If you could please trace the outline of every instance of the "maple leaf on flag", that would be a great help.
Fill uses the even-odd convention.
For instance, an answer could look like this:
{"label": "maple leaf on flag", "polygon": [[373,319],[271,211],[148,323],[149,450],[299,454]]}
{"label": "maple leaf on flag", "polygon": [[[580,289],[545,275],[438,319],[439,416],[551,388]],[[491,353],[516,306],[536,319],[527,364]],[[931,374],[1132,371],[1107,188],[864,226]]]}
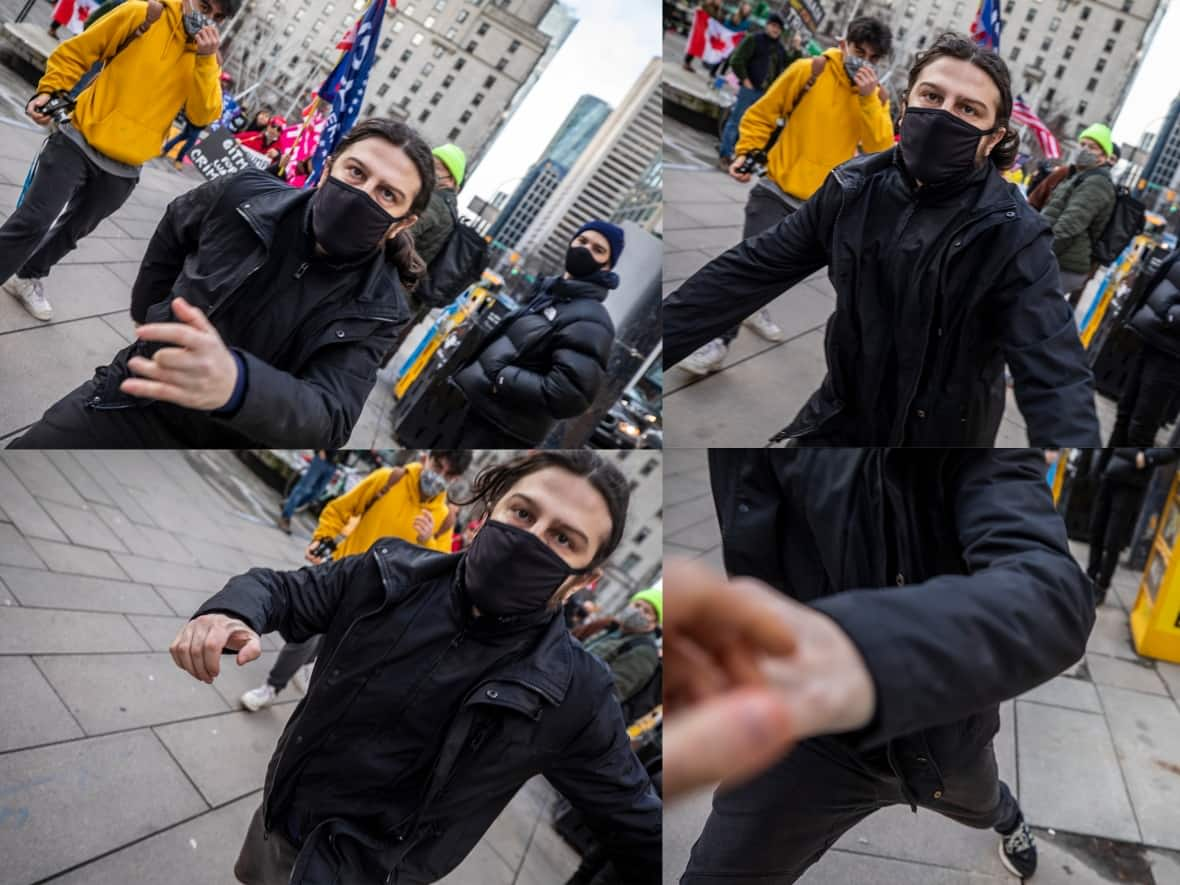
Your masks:
{"label": "maple leaf on flag", "polygon": [[83,7],[77,11],[77,16],[80,21],[84,22],[88,19],[90,8],[88,7]]}
{"label": "maple leaf on flag", "polygon": [[730,41],[717,36],[710,36],[709,41],[710,47],[718,52],[725,52],[728,47]]}

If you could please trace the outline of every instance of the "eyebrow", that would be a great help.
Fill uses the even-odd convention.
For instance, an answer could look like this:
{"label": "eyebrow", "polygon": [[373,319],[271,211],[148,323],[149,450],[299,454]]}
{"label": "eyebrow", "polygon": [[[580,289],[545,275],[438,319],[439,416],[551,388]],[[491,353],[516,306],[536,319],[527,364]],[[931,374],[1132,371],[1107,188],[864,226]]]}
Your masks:
{"label": "eyebrow", "polygon": [[[555,528],[561,529],[564,533],[578,536],[584,543],[589,544],[589,539],[586,534],[572,526],[556,518],[553,523]],[[509,497],[522,499],[527,504],[538,510],[542,509],[536,501],[524,493],[516,492]]]}
{"label": "eyebrow", "polygon": [[[371,174],[371,171],[363,161],[356,157],[351,155],[344,158],[344,162],[351,162],[357,165],[367,174]],[[405,194],[401,189],[391,183],[381,180],[380,184],[394,192],[398,199],[404,198]]]}
{"label": "eyebrow", "polygon": [[[985,103],[960,95],[959,100],[964,103],[974,106],[977,110],[986,111],[987,107]],[[927,81],[923,81],[918,84],[917,89],[927,87],[936,91],[945,96],[948,91],[937,84]]]}

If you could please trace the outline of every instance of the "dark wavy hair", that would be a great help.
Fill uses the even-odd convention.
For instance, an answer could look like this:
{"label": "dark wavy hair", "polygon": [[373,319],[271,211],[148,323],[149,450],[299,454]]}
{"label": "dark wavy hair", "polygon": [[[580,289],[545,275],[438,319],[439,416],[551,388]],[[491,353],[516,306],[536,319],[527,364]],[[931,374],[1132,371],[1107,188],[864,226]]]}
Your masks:
{"label": "dark wavy hair", "polygon": [[868,16],[860,16],[849,23],[845,39],[850,44],[867,45],[875,49],[882,58],[890,54],[892,47],[892,34],[888,25],[876,18]]}
{"label": "dark wavy hair", "polygon": [[[414,129],[399,121],[383,118],[368,118],[356,124],[339,142],[333,153],[333,158],[338,157],[351,146],[366,139],[378,137],[402,149],[413,164],[420,178],[421,186],[410,206],[410,213],[421,215],[428,204],[436,185],[433,157],[430,147]],[[403,231],[386,243],[386,258],[396,266],[403,286],[411,293],[426,272],[426,263],[416,251],[413,238],[409,231]]]}
{"label": "dark wavy hair", "polygon": [[471,485],[470,496],[464,500],[453,500],[462,507],[480,503],[486,512],[490,512],[515,484],[528,475],[550,467],[557,467],[586,479],[604,499],[611,519],[611,532],[607,539],[596,552],[588,568],[596,567],[608,559],[618,546],[624,536],[630,497],[630,487],[626,478],[617,466],[596,453],[588,450],[542,450],[520,456],[506,462],[489,467],[480,472]]}
{"label": "dark wavy hair", "polygon": [[931,44],[930,48],[918,54],[910,71],[906,94],[906,103],[923,69],[938,58],[950,57],[969,62],[984,71],[992,79],[1000,94],[995,124],[1006,128],[1006,133],[990,154],[990,159],[998,169],[1005,170],[1011,167],[1017,157],[1019,146],[1019,136],[1010,125],[1013,102],[1010,75],[1006,64],[998,54],[975,43],[967,36],[956,32],[944,32]]}

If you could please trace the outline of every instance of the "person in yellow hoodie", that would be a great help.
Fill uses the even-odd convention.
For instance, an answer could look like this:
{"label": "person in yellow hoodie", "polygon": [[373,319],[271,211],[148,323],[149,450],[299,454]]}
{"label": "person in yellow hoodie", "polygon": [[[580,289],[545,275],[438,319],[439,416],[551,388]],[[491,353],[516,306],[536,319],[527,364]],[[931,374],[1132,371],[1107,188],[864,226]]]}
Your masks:
{"label": "person in yellow hoodie", "polygon": [[220,116],[222,103],[217,52],[220,40],[217,25],[237,10],[240,0],[161,0],[152,7],[141,0],[127,0],[79,35],[61,44],[48,58],[45,73],[24,110],[38,125],[49,126],[53,120],[41,112],[54,94],[69,92],[95,63],[107,61],[92,85],[81,93],[68,123],[55,126],[37,160],[36,170],[21,204],[0,227],[0,278],[3,288],[38,320],[51,321],[53,312],[41,283],[55,264],[124,203],[138,182],[141,164],[157,155],[180,108],[194,125],[207,126]]}
{"label": "person in yellow hoodie", "polygon": [[[775,226],[812,196],[835,167],[857,155],[858,145],[865,154],[883,151],[893,146],[894,134],[888,97],[873,70],[891,51],[892,37],[889,27],[873,17],[858,17],[849,24],[845,38],[818,58],[803,58],[792,63],[742,116],[737,147],[728,173],[739,182],[750,182],[751,174],[739,171],[752,151],[767,151],[767,174],[749,191],[742,236],[745,241]],[[702,377],[719,370],[741,325],[704,344],[678,365],[689,372]],[[777,342],[786,338],[765,307],[747,318],[746,323],[765,339]],[[780,119],[790,120],[769,149]]]}
{"label": "person in yellow hoodie", "polygon": [[[320,520],[305,553],[308,562],[314,565],[365,553],[380,539],[393,537],[449,554],[453,537],[454,514],[447,499],[447,486],[461,477],[470,466],[473,456],[471,451],[435,451],[426,454],[420,463],[411,462],[403,467],[382,468],[374,471],[351,491],[329,502],[320,514]],[[306,685],[307,671],[300,672],[317,654],[321,637],[315,636],[303,642],[286,643],[263,685],[243,693],[240,701],[247,710],[256,711],[273,703],[278,693],[292,680],[301,688]]]}

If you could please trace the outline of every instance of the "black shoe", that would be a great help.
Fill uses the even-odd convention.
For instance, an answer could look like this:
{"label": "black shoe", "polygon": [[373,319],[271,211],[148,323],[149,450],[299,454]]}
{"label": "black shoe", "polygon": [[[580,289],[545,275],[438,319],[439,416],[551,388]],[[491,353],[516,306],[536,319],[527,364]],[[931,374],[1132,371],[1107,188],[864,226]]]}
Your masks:
{"label": "black shoe", "polygon": [[999,853],[1004,866],[1014,875],[1024,879],[1031,877],[1035,872],[1037,864],[1037,855],[1034,838],[1027,825],[1021,818],[1015,828],[1009,834],[1001,834]]}
{"label": "black shoe", "polygon": [[1100,608],[1105,602],[1108,594],[1109,588],[1095,584],[1094,589],[1095,607]]}

